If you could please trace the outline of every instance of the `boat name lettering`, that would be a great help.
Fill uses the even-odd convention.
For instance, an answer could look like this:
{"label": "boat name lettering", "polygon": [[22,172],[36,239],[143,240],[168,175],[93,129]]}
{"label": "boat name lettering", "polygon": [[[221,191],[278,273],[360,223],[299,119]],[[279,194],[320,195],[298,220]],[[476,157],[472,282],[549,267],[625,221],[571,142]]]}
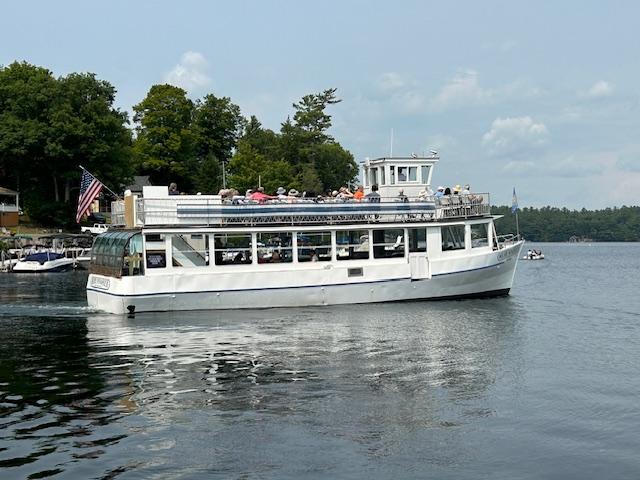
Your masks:
{"label": "boat name lettering", "polygon": [[498,260],[503,261],[514,256],[517,252],[513,249],[509,249],[507,250],[503,250],[499,252],[497,256]]}
{"label": "boat name lettering", "polygon": [[110,287],[110,280],[106,278],[97,277],[93,277],[91,282],[91,286],[97,288],[105,290],[108,290]]}

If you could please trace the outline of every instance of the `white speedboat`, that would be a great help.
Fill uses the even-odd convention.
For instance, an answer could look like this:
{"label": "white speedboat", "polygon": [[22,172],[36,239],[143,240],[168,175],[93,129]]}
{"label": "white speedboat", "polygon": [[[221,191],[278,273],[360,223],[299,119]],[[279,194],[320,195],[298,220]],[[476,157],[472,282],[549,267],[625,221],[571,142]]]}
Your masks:
{"label": "white speedboat", "polygon": [[537,254],[535,255],[526,255],[522,257],[522,260],[542,260],[545,258],[544,254]]}
{"label": "white speedboat", "polygon": [[72,269],[74,265],[74,260],[66,257],[63,253],[48,251],[42,251],[27,255],[14,264],[12,270],[15,273],[33,273],[56,272],[66,271]]}
{"label": "white speedboat", "polygon": [[[89,307],[117,314],[151,311],[283,307],[496,296],[509,294],[523,242],[515,237],[499,237],[496,232],[488,194],[458,195],[440,199],[428,194],[433,168],[439,160],[435,155],[430,157],[382,158],[365,162],[363,173],[365,192],[371,192],[374,184],[379,186],[379,195],[370,200],[322,201],[300,198],[278,201],[234,203],[215,195],[169,196],[167,187],[144,187],[142,200],[132,196],[112,205],[112,222],[121,223],[95,239],[87,285]],[[397,201],[400,188],[409,201]]]}

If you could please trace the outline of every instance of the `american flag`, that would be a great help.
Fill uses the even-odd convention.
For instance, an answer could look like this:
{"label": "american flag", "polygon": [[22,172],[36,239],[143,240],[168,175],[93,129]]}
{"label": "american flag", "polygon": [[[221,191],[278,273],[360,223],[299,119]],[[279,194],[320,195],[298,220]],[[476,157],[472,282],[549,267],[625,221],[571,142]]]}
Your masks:
{"label": "american flag", "polygon": [[76,222],[79,223],[84,215],[90,213],[90,207],[92,203],[98,196],[103,188],[103,184],[87,171],[83,170],[81,181],[76,218]]}

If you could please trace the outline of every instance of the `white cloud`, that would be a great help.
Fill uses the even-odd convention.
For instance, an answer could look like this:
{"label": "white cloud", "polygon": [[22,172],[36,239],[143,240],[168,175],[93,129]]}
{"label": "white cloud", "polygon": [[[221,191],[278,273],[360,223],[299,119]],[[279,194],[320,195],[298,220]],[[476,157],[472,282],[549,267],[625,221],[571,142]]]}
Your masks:
{"label": "white cloud", "polygon": [[465,70],[458,73],[450,82],[446,84],[436,96],[431,100],[431,105],[434,110],[444,110],[448,108],[471,104],[476,104],[489,101],[493,95],[492,91],[481,88],[478,81],[478,75],[476,71],[472,70]]}
{"label": "white cloud", "polygon": [[535,123],[529,115],[524,117],[506,118],[498,118],[494,120],[489,131],[482,136],[482,143],[488,150],[492,154],[502,154],[513,153],[525,148],[537,147],[546,143],[548,136],[548,128],[542,123]]}
{"label": "white cloud", "polygon": [[592,85],[591,87],[583,96],[591,98],[599,98],[611,96],[613,92],[613,85],[603,80],[601,80]]}
{"label": "white cloud", "polygon": [[181,87],[190,92],[201,89],[207,86],[212,82],[208,74],[208,63],[204,56],[200,53],[191,51],[187,51],[182,56],[179,63],[169,72],[164,77],[165,82]]}

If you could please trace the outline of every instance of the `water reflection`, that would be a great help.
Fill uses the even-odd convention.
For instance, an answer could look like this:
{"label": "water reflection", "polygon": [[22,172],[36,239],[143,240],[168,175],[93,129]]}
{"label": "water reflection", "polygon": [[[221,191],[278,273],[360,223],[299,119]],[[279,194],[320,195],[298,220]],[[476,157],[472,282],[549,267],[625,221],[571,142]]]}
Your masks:
{"label": "water reflection", "polygon": [[2,318],[4,330],[14,334],[0,348],[2,443],[0,466],[20,478],[42,478],[64,470],[68,474],[85,470],[89,461],[101,459],[105,464],[90,463],[89,471],[99,476],[135,469],[152,472],[176,458],[167,459],[166,452],[183,448],[171,438],[184,438],[179,425],[205,425],[208,432],[223,432],[232,427],[233,435],[216,435],[216,465],[246,463],[260,469],[253,452],[238,460],[234,448],[240,438],[250,443],[267,430],[295,430],[279,442],[297,448],[301,436],[321,450],[340,441],[355,456],[375,457],[404,454],[426,455],[427,448],[439,450],[438,461],[448,461],[447,450],[425,437],[407,447],[406,435],[423,437],[430,429],[451,429],[493,413],[486,396],[507,361],[511,372],[519,350],[518,324],[524,313],[515,301],[509,298],[468,302],[413,303],[301,309],[140,314],[133,318],[96,314],[75,318]]}

